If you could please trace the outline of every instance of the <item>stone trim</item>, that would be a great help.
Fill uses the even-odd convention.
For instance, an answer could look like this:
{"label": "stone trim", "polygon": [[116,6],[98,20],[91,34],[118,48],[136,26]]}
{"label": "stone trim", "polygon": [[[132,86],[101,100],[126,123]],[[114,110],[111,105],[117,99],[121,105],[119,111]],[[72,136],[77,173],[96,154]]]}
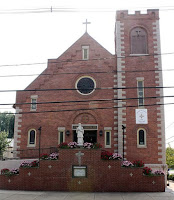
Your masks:
{"label": "stone trim", "polygon": [[[158,137],[161,141],[158,142],[158,150],[161,151],[157,154],[161,156],[158,159],[159,162],[166,163],[165,148],[165,132],[164,113],[164,107],[163,105],[159,105],[157,108],[157,111],[158,109],[160,113],[157,114],[157,120],[158,122],[157,127]],[[163,69],[162,68],[161,59],[161,54],[160,37],[160,33],[159,20],[156,20],[156,21],[152,23],[153,27],[153,39],[157,41],[154,41],[154,54],[158,54],[159,55],[154,55],[155,61],[155,68],[159,70]],[[163,82],[162,71],[155,71],[156,77],[155,75],[156,81],[156,86],[164,87],[163,86]],[[163,96],[163,89],[161,88],[160,87],[159,91],[156,91],[156,95]],[[158,103],[160,104],[164,104],[164,99],[162,98],[160,98]],[[162,144],[162,148],[161,147]],[[161,152],[162,149],[162,153]],[[162,154],[162,158],[161,157]]]}
{"label": "stone trim", "polygon": [[[116,41],[117,61],[117,71],[119,71],[119,72],[117,75],[117,87],[124,88],[125,86],[125,72],[120,72],[125,70],[125,59],[123,55],[121,54],[125,54],[125,50],[123,39],[124,41],[124,23],[120,22],[121,21],[116,21],[117,33],[116,37]],[[126,105],[126,102],[118,101],[118,107],[121,107],[119,108],[118,109],[118,145],[118,152],[121,154],[123,154],[123,140],[122,125],[125,125],[126,119],[125,114],[126,116],[126,108],[120,108]],[[122,98],[126,97],[126,91],[123,91],[123,89],[119,89],[121,90],[118,90],[118,98]],[[124,155],[126,155],[126,152],[124,152]]]}
{"label": "stone trim", "polygon": [[[13,157],[16,157],[14,158],[18,157],[17,152],[15,150],[20,149],[20,145],[21,141],[19,140],[21,137],[21,132],[20,127],[21,129],[22,125],[18,124],[22,122],[22,114],[16,114],[15,117],[14,133],[14,149]],[[23,112],[21,111],[23,110],[18,107],[16,107],[16,113]]]}
{"label": "stone trim", "polygon": [[65,127],[58,127],[58,131],[65,131]]}
{"label": "stone trim", "polygon": [[112,129],[112,127],[104,127],[104,130],[107,131],[111,131]]}

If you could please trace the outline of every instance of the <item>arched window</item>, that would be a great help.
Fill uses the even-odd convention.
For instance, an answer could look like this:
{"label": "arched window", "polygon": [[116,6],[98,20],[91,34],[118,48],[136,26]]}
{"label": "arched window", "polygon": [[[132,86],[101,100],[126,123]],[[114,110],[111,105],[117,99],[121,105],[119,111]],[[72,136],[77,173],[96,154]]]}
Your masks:
{"label": "arched window", "polygon": [[143,128],[139,128],[137,132],[137,147],[140,148],[145,148],[146,146],[146,130]]}
{"label": "arched window", "polygon": [[28,136],[28,146],[36,146],[36,130],[35,129],[31,129],[30,131],[29,129]]}
{"label": "arched window", "polygon": [[130,34],[131,48],[131,54],[146,54],[148,53],[147,40],[147,35],[146,31],[143,28],[137,27],[133,29],[132,30]]}

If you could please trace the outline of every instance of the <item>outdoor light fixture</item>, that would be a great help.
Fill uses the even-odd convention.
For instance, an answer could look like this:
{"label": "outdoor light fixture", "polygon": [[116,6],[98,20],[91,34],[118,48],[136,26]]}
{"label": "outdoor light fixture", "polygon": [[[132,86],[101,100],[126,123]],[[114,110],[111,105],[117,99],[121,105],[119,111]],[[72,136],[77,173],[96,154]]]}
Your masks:
{"label": "outdoor light fixture", "polygon": [[70,135],[70,131],[68,129],[66,132],[67,137],[68,136]]}
{"label": "outdoor light fixture", "polygon": [[101,129],[99,132],[100,137],[101,136],[103,135],[103,131]]}

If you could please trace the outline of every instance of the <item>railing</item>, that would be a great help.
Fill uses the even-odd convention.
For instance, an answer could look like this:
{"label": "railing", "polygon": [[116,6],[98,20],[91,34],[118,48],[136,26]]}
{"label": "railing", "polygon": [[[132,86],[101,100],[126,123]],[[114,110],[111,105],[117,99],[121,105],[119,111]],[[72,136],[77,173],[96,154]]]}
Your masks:
{"label": "railing", "polygon": [[[9,158],[12,159],[16,159],[18,158],[22,159],[26,159],[39,158],[39,148],[32,148],[34,149],[29,148],[31,149],[27,149],[13,150],[8,152],[11,152],[13,154],[13,158]],[[58,152],[58,148],[56,147],[50,147],[46,148],[40,148],[40,154],[41,156],[44,152],[44,154],[48,154],[48,155],[54,152]],[[4,158],[7,159],[8,159],[8,158]]]}

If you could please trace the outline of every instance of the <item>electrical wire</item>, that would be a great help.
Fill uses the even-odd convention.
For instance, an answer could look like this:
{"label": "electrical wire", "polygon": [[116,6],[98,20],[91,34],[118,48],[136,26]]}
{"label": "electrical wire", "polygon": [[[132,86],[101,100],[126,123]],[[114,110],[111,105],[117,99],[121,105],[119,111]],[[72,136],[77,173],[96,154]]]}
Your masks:
{"label": "electrical wire", "polygon": [[[55,104],[70,103],[81,103],[88,102],[86,103],[95,102],[102,102],[115,101],[119,101],[117,102],[121,101],[136,100],[141,99],[137,97],[133,97],[131,98],[120,98],[104,99],[96,99],[84,100],[68,101],[56,101],[42,102],[38,102],[34,103],[34,104],[38,105],[47,104]],[[174,95],[172,96],[152,96],[142,98],[144,99],[155,99],[166,98],[170,98],[174,97]],[[15,103],[16,106],[21,105],[29,105],[33,104],[33,103],[29,102],[27,103]],[[0,106],[3,106],[14,105],[14,103],[3,103],[5,104],[0,104]]]}
{"label": "electrical wire", "polygon": [[[82,12],[103,12],[107,13],[116,12],[116,9],[112,8],[89,8],[75,7],[77,8],[69,7],[51,7],[53,6],[46,8],[24,9],[16,9],[4,10],[0,10],[0,14],[24,14],[41,13],[53,13],[62,12],[66,13],[69,12],[73,13]],[[163,7],[158,6],[158,9],[161,11],[170,11],[174,10],[173,6],[169,6]],[[148,7],[140,7],[136,9],[141,9],[141,11],[145,11],[142,9],[149,9]],[[134,11],[134,9],[129,9],[129,11]],[[154,7],[150,8],[150,9],[154,9],[152,8]]]}
{"label": "electrical wire", "polygon": [[106,60],[110,60],[114,59],[115,60],[117,58],[123,58],[142,57],[156,56],[167,55],[173,55],[174,53],[174,52],[168,52],[170,53],[152,54],[136,55],[131,55],[121,56],[111,55],[111,57],[107,58],[106,57],[102,58],[97,58],[85,60],[80,59],[74,60],[76,59],[70,59],[57,61],[45,62],[32,63],[28,63],[12,64],[4,64],[0,65],[0,67],[6,67],[17,66],[15,67],[20,66],[26,66],[24,65],[28,66],[35,65],[52,64],[65,63],[65,62],[69,63],[69,62],[73,63],[74,62],[83,62],[81,61],[85,62],[94,61]]}
{"label": "electrical wire", "polygon": [[[59,110],[55,110],[39,111],[33,111],[27,112],[11,113],[2,113],[5,114],[14,114],[12,115],[17,114],[32,114],[47,113],[51,113],[64,112],[77,111],[81,111],[96,110],[114,109],[129,108],[136,108],[137,106],[138,105],[133,106],[129,105],[131,106],[116,106],[110,107],[90,108],[85,108],[73,109]],[[157,106],[168,105],[174,105],[174,103],[161,103],[157,104],[145,104],[142,106],[147,107]]]}
{"label": "electrical wire", "polygon": [[154,70],[127,70],[115,71],[117,70],[109,71],[99,71],[91,72],[87,71],[81,72],[65,72],[61,73],[63,72],[57,73],[48,73],[32,74],[22,74],[6,75],[0,75],[0,78],[4,78],[8,77],[9,78],[18,77],[35,76],[55,76],[64,75],[81,74],[104,74],[121,73],[131,73],[148,72],[155,72],[166,71],[170,71],[168,72],[174,71],[174,69],[168,69],[162,70],[156,69]]}
{"label": "electrical wire", "polygon": [[[78,91],[78,89],[74,88],[52,88],[50,89],[33,89],[17,90],[0,90],[0,93],[5,92],[5,93],[8,92],[34,92],[39,91],[37,92],[56,91]],[[140,87],[102,87],[100,88],[95,88],[95,90],[124,90],[133,89],[137,89]],[[141,89],[173,89],[174,87],[174,86],[149,86],[145,87],[141,87]],[[93,88],[84,88],[82,89],[89,90],[93,90]]]}
{"label": "electrical wire", "polygon": [[168,140],[174,137],[173,135],[172,137],[165,139]]}

